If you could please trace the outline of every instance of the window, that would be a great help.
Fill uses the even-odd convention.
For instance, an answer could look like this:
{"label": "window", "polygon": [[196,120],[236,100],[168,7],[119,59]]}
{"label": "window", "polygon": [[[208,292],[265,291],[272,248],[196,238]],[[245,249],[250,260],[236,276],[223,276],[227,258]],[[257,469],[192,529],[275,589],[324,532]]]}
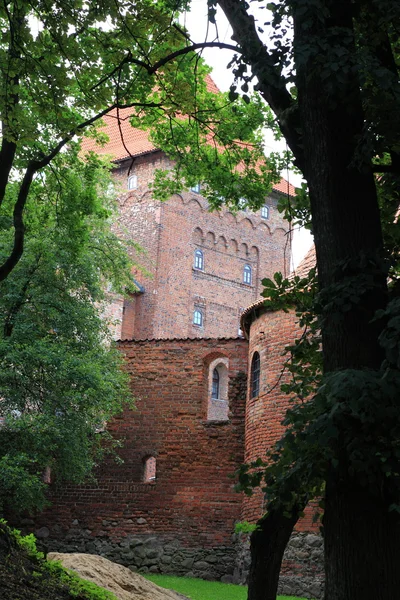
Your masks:
{"label": "window", "polygon": [[260,356],[258,352],[254,352],[252,359],[251,368],[251,398],[257,397],[259,394],[260,372]]}
{"label": "window", "polygon": [[149,456],[144,459],[143,464],[143,483],[151,483],[155,482],[156,478],[156,458],[153,456]]}
{"label": "window", "polygon": [[228,376],[229,370],[229,359],[225,356],[220,356],[213,359],[209,364],[206,358],[206,369],[205,373],[207,378],[207,420],[212,421],[227,422],[229,419],[229,405],[228,396],[229,380]]}
{"label": "window", "polygon": [[195,251],[194,258],[194,268],[200,270],[204,270],[204,255],[202,251],[198,249]]}
{"label": "window", "polygon": [[219,397],[220,377],[217,368],[214,368],[212,378],[212,393],[211,397],[214,399],[218,399]]}
{"label": "window", "polygon": [[248,284],[246,285],[251,285],[252,281],[252,270],[250,265],[245,265],[243,272],[243,283]]}
{"label": "window", "polygon": [[131,175],[128,179],[128,189],[130,190],[137,189],[138,186],[137,177],[136,175]]}
{"label": "window", "polygon": [[265,205],[261,207],[261,217],[265,219],[268,219],[269,217],[269,206]]}
{"label": "window", "polygon": [[200,183],[196,183],[195,185],[191,186],[190,190],[196,193],[200,193],[201,189],[201,187]]}
{"label": "window", "polygon": [[193,316],[193,324],[197,326],[203,326],[203,314],[201,310],[197,309],[195,309]]}

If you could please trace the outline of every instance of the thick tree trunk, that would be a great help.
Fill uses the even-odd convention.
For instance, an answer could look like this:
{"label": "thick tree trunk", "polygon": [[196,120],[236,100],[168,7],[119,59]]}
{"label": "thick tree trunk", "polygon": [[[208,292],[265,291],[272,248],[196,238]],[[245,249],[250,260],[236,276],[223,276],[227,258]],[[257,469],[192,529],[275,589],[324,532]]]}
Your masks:
{"label": "thick tree trunk", "polygon": [[[371,321],[377,309],[384,307],[387,301],[386,274],[380,266],[383,255],[383,244],[375,184],[370,163],[367,158],[356,154],[363,135],[364,120],[357,69],[352,61],[355,54],[351,5],[347,0],[325,0],[323,13],[320,6],[303,11],[304,3],[294,3],[295,41],[295,55],[299,104],[304,139],[305,161],[305,174],[309,185],[318,268],[323,310],[322,332],[325,373],[343,369],[378,369],[383,358],[378,339],[381,324]],[[400,569],[396,568],[400,553],[398,540],[399,520],[397,513],[389,513],[389,506],[395,500],[385,496],[385,486],[361,487],[354,476],[349,473],[347,451],[340,433],[335,449],[338,467],[330,471],[327,479],[324,524],[326,585],[325,600],[395,600],[400,594]],[[335,75],[334,66],[339,34],[342,54],[339,76]],[[353,286],[356,302],[345,296]]]}
{"label": "thick tree trunk", "polygon": [[253,532],[250,539],[251,547],[251,564],[249,573],[248,590],[248,600],[276,600],[280,569],[284,552],[289,539],[295,525],[299,517],[299,510],[293,510],[292,515],[289,517],[284,515],[282,509],[270,510],[267,515],[258,521],[258,529]]}
{"label": "thick tree trunk", "polygon": [[[322,309],[322,331],[325,373],[348,369],[379,369],[383,356],[378,340],[380,323],[372,320],[377,310],[387,304],[386,275],[382,267],[383,245],[379,210],[371,161],[362,145],[366,121],[362,105],[354,35],[353,19],[357,6],[350,0],[322,0],[315,2],[304,0],[288,0],[294,24],[294,56],[298,104],[288,99],[276,63],[258,38],[254,21],[244,4],[235,0],[218,0],[229,19],[246,60],[259,80],[258,88],[277,116],[281,128],[309,185]],[[340,433],[335,447],[337,468],[330,471],[327,478],[324,529],[326,557],[326,600],[393,600],[400,597],[400,569],[394,568],[398,564],[400,515],[389,511],[390,503],[399,501],[386,494],[386,481],[378,482],[374,489],[360,486],[349,473],[347,450]],[[261,544],[254,547],[255,568],[262,569],[262,562],[267,559]],[[264,600],[262,586],[270,584],[265,580],[251,600]],[[373,3],[365,3],[367,11],[373,10]]]}
{"label": "thick tree trunk", "polygon": [[362,488],[346,477],[339,478],[337,473],[332,473],[327,482],[325,504],[326,508],[324,517],[325,547],[326,600],[398,600],[400,593],[400,529],[398,513],[388,511],[389,500],[382,496],[372,497],[367,488]]}

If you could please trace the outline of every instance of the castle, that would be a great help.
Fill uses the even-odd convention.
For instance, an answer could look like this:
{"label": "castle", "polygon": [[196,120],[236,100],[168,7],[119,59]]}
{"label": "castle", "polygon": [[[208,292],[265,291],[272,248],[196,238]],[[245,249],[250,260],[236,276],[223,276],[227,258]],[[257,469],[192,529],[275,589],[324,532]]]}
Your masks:
{"label": "castle", "polygon": [[[257,521],[265,508],[261,491],[246,499],[235,491],[232,475],[240,463],[259,457],[282,433],[281,422],[289,400],[280,392],[279,383],[284,360],[282,350],[299,332],[293,314],[268,311],[260,301],[261,279],[278,271],[289,272],[290,243],[287,225],[276,209],[279,194],[293,194],[295,189],[283,180],[276,185],[258,212],[241,211],[234,216],[228,209],[209,213],[200,185],[163,203],[154,199],[149,188],[155,169],[171,166],[168,157],[152,145],[144,132],[131,128],[125,119],[117,128],[116,114],[105,119],[109,143],[102,151],[113,156],[119,199],[119,218],[115,225],[121,234],[137,241],[146,252],[135,258],[146,271],[134,271],[137,290],[129,299],[113,297],[108,316],[113,322],[113,333],[126,360],[136,406],[107,425],[112,434],[123,440],[121,465],[107,459],[98,469],[96,483],[79,486],[49,487],[52,505],[34,521],[25,522],[51,549],[97,553],[144,572],[172,573],[231,581],[244,581],[248,558],[246,547],[234,532],[235,521]],[[280,592],[316,598],[321,595],[321,540],[309,509],[290,542],[282,568]]]}

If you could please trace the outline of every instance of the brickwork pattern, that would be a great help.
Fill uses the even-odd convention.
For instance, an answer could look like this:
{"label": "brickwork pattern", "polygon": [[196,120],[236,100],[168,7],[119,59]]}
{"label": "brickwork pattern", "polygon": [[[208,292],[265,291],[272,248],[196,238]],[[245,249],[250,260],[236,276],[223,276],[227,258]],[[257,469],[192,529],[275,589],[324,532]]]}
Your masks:
{"label": "brickwork pattern", "polygon": [[[247,342],[242,339],[160,340],[121,343],[120,347],[125,356],[137,408],[126,412],[108,425],[111,433],[125,442],[119,453],[124,462],[120,464],[107,460],[98,468],[96,485],[52,487],[50,496],[53,506],[42,513],[35,523],[36,529],[45,527],[49,530],[48,542],[63,547],[70,541],[73,549],[77,542],[101,540],[114,549],[128,536],[153,537],[158,545],[167,543],[168,539],[178,540],[181,548],[206,548],[230,547],[228,554],[233,552],[231,541],[234,524],[240,517],[241,495],[234,491],[234,483],[230,476],[244,457],[245,372],[247,360]],[[207,420],[209,366],[219,357],[228,361],[228,381],[229,421]],[[144,482],[144,461],[149,457],[156,458],[156,478]]]}
{"label": "brickwork pattern", "polygon": [[[119,218],[115,226],[119,234],[140,244],[145,250],[144,254],[133,252],[134,259],[147,270],[147,276],[137,270],[134,275],[145,287],[145,292],[124,303],[123,316],[120,334],[120,339],[141,339],[181,337],[237,337],[241,310],[259,298],[261,290],[261,279],[281,270],[288,272],[290,247],[287,236],[287,225],[276,209],[278,194],[274,191],[267,200],[270,209],[268,219],[262,219],[260,210],[254,213],[241,210],[236,216],[226,209],[216,212],[208,212],[208,206],[202,195],[191,191],[174,196],[164,203],[154,200],[149,189],[156,168],[171,168],[171,162],[162,152],[156,152],[123,162],[115,170],[116,192],[119,198]],[[204,254],[204,269],[195,269],[194,254],[197,248]],[[201,310],[204,316],[202,326],[193,324],[193,313],[196,307]],[[137,174],[138,188],[127,191],[128,174]],[[247,264],[251,269],[251,283],[244,283],[244,268]]]}

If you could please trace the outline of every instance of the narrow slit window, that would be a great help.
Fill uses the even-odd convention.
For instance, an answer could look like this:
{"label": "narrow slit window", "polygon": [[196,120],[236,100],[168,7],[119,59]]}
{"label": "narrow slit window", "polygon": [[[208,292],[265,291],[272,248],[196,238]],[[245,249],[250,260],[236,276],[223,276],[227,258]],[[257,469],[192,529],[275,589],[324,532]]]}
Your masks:
{"label": "narrow slit window", "polygon": [[202,251],[198,249],[195,251],[194,260],[194,265],[195,269],[202,270],[204,270],[204,255]]}
{"label": "narrow slit window", "polygon": [[260,356],[258,352],[254,352],[252,359],[251,368],[251,398],[255,398],[259,395],[260,379]]}
{"label": "narrow slit window", "polygon": [[203,312],[198,309],[197,308],[194,312],[193,317],[193,324],[197,326],[203,326]]}
{"label": "narrow slit window", "polygon": [[220,380],[219,372],[218,372],[217,368],[214,368],[213,372],[212,381],[212,397],[213,399],[217,399],[219,398]]}
{"label": "narrow slit window", "polygon": [[267,205],[265,205],[261,207],[261,217],[264,219],[268,219],[269,217],[269,206]]}
{"label": "narrow slit window", "polygon": [[154,456],[150,456],[144,459],[143,467],[144,465],[143,472],[143,482],[146,483],[151,483],[155,482],[156,478],[156,459]]}
{"label": "narrow slit window", "polygon": [[138,185],[138,180],[136,175],[131,175],[128,179],[128,189],[131,190],[137,189]]}
{"label": "narrow slit window", "polygon": [[251,285],[252,281],[252,270],[250,265],[245,265],[243,272],[243,282],[248,285]]}

